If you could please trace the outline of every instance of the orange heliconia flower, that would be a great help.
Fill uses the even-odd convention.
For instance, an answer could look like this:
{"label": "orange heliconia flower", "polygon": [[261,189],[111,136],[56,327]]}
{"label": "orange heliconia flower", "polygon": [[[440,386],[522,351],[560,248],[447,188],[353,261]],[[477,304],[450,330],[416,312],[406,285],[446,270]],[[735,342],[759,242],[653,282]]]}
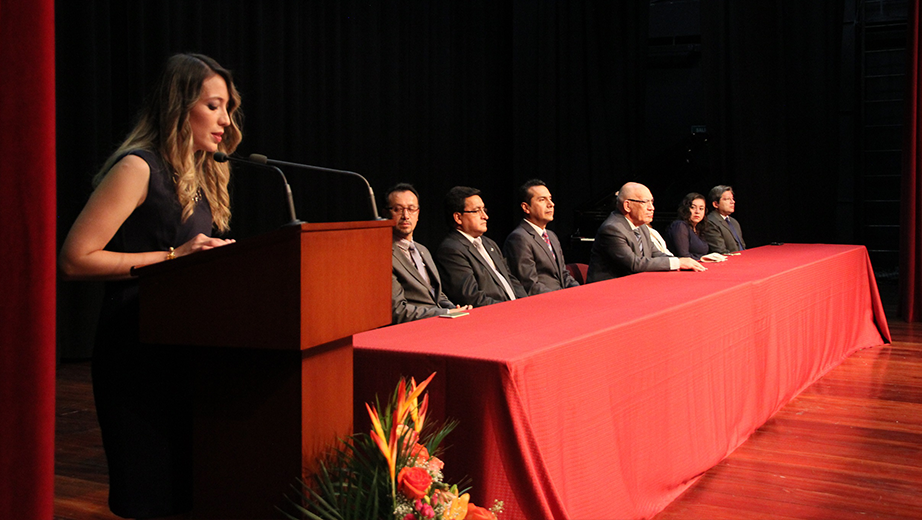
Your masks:
{"label": "orange heliconia flower", "polygon": [[419,397],[436,374],[434,371],[423,383],[417,385],[415,380],[411,378],[410,390],[408,394],[406,380],[402,378],[398,385],[398,396],[390,431],[385,434],[377,409],[366,403],[366,407],[372,423],[372,429],[370,436],[386,459],[393,488],[396,481],[396,462],[399,454],[398,447],[398,441],[401,436],[405,436],[405,422],[409,414],[413,413],[414,427],[415,434],[420,431],[425,415],[428,402],[428,395],[423,400],[423,405],[420,411],[417,405]]}

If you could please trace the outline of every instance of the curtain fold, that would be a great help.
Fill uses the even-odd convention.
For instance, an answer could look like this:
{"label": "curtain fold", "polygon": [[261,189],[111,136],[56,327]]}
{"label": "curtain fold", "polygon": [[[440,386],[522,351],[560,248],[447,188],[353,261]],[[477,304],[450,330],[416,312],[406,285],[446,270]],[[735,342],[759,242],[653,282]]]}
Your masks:
{"label": "curtain fold", "polygon": [[51,518],[53,513],[54,479],[55,314],[56,251],[55,234],[55,101],[54,0],[6,0],[0,10],[0,113],[0,227],[0,287],[3,293],[0,299],[0,477],[0,518]]}
{"label": "curtain fold", "polygon": [[908,57],[907,70],[907,93],[905,100],[906,120],[903,151],[903,173],[901,198],[900,295],[900,316],[909,322],[922,321],[922,237],[918,236],[922,228],[922,102],[922,37],[920,37],[920,4],[921,0],[910,0],[909,11],[907,22]]}

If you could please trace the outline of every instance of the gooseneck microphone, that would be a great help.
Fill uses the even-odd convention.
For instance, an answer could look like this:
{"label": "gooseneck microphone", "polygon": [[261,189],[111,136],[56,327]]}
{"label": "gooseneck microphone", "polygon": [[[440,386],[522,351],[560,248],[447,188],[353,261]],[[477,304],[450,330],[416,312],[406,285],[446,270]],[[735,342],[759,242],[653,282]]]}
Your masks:
{"label": "gooseneck microphone", "polygon": [[353,176],[357,177],[362,180],[368,189],[370,206],[372,214],[372,220],[384,220],[378,213],[373,190],[369,183],[365,177],[355,172],[310,165],[289,162],[269,159],[265,155],[257,154],[250,154],[249,161],[258,164],[273,166],[286,166],[314,171]]}
{"label": "gooseneck microphone", "polygon": [[272,165],[268,165],[265,161],[261,162],[246,159],[238,157],[230,156],[222,152],[215,152],[213,155],[215,161],[223,163],[229,161],[238,162],[263,168],[267,168],[273,170],[279,174],[285,187],[289,212],[291,219],[288,225],[296,224],[298,225],[302,223],[296,216],[291,189],[286,177],[282,171],[277,167]]}

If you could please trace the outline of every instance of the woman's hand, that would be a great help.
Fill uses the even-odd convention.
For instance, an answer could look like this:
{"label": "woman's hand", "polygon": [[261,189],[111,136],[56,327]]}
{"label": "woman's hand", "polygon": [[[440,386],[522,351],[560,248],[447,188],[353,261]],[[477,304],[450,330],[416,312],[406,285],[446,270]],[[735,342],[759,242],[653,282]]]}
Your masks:
{"label": "woman's hand", "polygon": [[200,233],[192,239],[178,247],[173,252],[175,257],[178,257],[230,244],[235,242],[235,240],[229,239],[224,239],[209,237]]}

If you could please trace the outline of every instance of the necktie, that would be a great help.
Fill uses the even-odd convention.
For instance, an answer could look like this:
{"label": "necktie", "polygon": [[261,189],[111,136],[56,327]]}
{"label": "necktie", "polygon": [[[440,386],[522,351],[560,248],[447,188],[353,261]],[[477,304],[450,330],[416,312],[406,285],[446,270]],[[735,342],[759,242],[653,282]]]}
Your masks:
{"label": "necktie", "polygon": [[725,221],[731,232],[738,246],[739,250],[743,250],[744,247],[740,238],[731,222],[730,221],[728,216]]}
{"label": "necktie", "polygon": [[639,229],[634,229],[634,232],[636,240],[638,245],[639,251],[639,256],[643,257],[644,255],[644,247],[641,233]]}
{"label": "necktie", "polygon": [[547,233],[545,229],[542,234],[542,236],[544,240],[547,244],[552,256],[556,262],[556,254],[550,241]]}
{"label": "necktie", "polygon": [[482,243],[481,237],[476,237],[473,242],[475,247],[491,268],[500,281],[510,301],[516,299],[514,292],[509,284],[499,271],[497,269],[494,262],[486,250]]}
{"label": "necktie", "polygon": [[408,248],[412,259],[416,267],[429,289],[430,294],[435,298],[435,294],[423,260],[415,245],[411,243]]}

